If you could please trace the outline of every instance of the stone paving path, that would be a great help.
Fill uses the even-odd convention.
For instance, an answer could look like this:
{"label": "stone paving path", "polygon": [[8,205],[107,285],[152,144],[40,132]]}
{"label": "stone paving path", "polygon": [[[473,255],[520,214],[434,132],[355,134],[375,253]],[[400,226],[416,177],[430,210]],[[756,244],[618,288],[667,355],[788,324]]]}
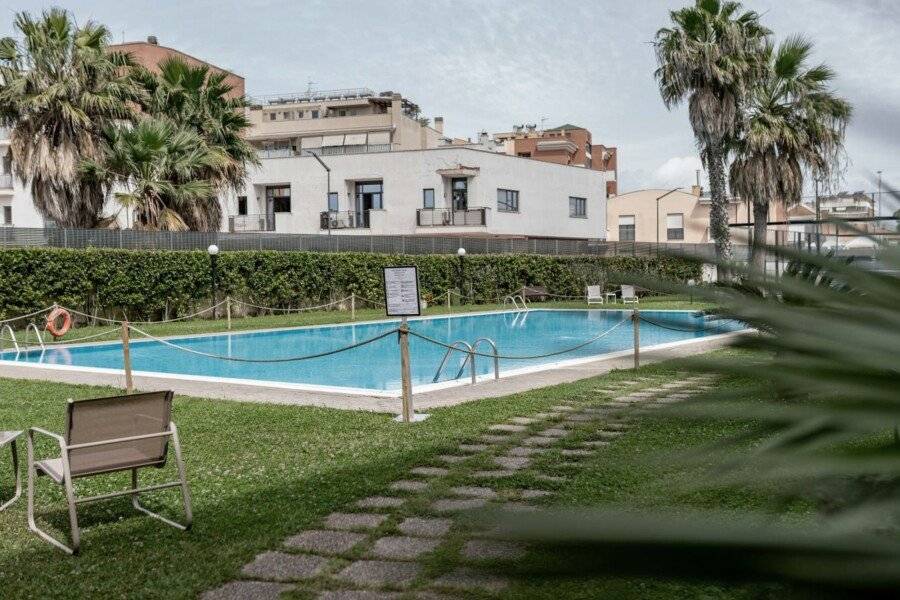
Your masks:
{"label": "stone paving path", "polygon": [[[468,592],[498,593],[510,585],[510,581],[479,568],[479,564],[520,560],[529,550],[521,544],[500,539],[463,518],[466,511],[490,506],[506,510],[534,510],[553,499],[555,493],[579,467],[628,431],[633,414],[676,402],[713,387],[714,375],[684,375],[680,380],[654,387],[649,376],[621,382],[612,382],[571,403],[552,407],[549,411],[512,417],[505,422],[488,426],[486,432],[459,446],[456,453],[438,456],[410,470],[404,478],[388,485],[385,494],[352,501],[343,511],[330,514],[319,525],[287,538],[281,548],[260,554],[241,569],[241,578],[203,594],[203,600],[277,599],[285,591],[303,588],[320,600],[447,600],[465,597]],[[437,552],[441,559],[428,560]]]}

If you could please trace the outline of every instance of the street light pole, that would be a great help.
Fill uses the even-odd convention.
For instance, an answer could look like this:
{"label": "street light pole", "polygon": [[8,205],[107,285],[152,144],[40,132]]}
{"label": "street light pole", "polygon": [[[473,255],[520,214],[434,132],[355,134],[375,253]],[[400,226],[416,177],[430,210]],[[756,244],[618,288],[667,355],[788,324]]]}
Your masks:
{"label": "street light pole", "polygon": [[212,302],[213,306],[212,311],[214,321],[217,316],[217,289],[218,285],[217,262],[219,250],[218,246],[212,243],[207,250],[210,257],[211,280],[212,286]]}
{"label": "street light pole", "polygon": [[877,202],[875,208],[875,215],[876,217],[880,216],[881,211],[882,195],[882,170],[877,171],[878,179],[878,187]]}
{"label": "street light pole", "polygon": [[464,263],[466,252],[465,248],[461,247],[457,250],[457,254],[459,261],[459,278],[460,300],[461,304],[465,304],[464,277]]}

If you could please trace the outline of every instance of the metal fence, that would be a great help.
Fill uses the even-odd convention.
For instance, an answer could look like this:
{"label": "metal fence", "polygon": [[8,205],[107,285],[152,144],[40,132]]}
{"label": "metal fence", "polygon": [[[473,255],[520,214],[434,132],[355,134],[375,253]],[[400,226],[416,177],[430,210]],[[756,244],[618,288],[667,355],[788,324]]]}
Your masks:
{"label": "metal fence", "polygon": [[[609,242],[598,240],[575,240],[540,238],[457,237],[449,236],[393,236],[342,234],[286,234],[270,232],[235,233],[215,232],[160,232],[119,229],[55,229],[0,227],[0,248],[28,247],[148,249],[169,250],[203,250],[215,243],[222,251],[255,250],[336,252],[368,252],[394,254],[452,254],[463,246],[469,254],[516,254],[624,256],[658,256],[666,253],[711,258],[715,255],[713,244],[661,244],[638,242]],[[747,247],[736,246],[735,251],[737,260],[746,260]]]}

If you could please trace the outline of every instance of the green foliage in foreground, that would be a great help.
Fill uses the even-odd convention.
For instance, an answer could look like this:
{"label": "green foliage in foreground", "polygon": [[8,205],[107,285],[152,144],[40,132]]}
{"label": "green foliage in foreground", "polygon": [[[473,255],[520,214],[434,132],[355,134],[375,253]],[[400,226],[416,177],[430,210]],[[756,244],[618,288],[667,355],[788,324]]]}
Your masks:
{"label": "green foliage in foreground", "polygon": [[[19,315],[48,306],[55,302],[86,312],[121,318],[124,311],[132,320],[158,320],[168,311],[169,318],[208,306],[211,295],[210,257],[203,251],[72,250],[40,248],[0,250],[0,318]],[[219,293],[268,307],[293,307],[317,305],[355,294],[383,302],[382,266],[412,264],[418,265],[422,293],[427,301],[442,302],[444,292],[459,285],[458,258],[450,255],[390,255],[367,253],[338,253],[239,251],[219,255]],[[667,280],[682,281],[699,277],[700,264],[676,257],[556,257],[537,255],[472,255],[465,260],[465,291],[475,303],[492,303],[525,285],[545,286],[551,293],[583,297],[586,284],[617,283],[617,274],[636,272]]]}

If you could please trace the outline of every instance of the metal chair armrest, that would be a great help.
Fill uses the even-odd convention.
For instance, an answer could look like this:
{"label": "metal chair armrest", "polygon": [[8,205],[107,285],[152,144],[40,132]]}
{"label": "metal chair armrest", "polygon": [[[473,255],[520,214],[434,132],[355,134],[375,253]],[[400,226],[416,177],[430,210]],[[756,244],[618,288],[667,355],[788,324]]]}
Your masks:
{"label": "metal chair armrest", "polygon": [[66,443],[64,439],[59,435],[48,431],[42,428],[38,427],[31,427],[28,431],[28,436],[29,440],[33,440],[35,432],[45,436],[49,437],[55,440],[59,443],[61,449],[65,449]]}

